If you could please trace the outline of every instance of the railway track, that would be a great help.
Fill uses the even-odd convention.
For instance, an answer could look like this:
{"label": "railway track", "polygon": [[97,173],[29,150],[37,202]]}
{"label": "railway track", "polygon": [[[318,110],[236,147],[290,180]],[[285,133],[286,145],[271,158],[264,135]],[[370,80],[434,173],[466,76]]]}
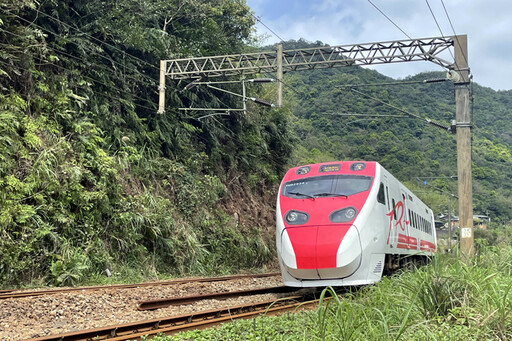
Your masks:
{"label": "railway track", "polygon": [[137,310],[153,310],[167,307],[173,305],[193,304],[194,303],[201,300],[213,299],[220,300],[224,300],[237,297],[272,293],[277,294],[294,292],[298,291],[297,288],[293,288],[284,286],[276,286],[278,287],[273,287],[257,289],[225,292],[202,295],[197,295],[182,297],[176,297],[165,299],[143,301],[138,303]]}
{"label": "railway track", "polygon": [[188,283],[201,282],[211,282],[224,281],[243,278],[261,278],[281,275],[278,273],[265,273],[267,274],[245,275],[223,276],[220,277],[204,278],[182,279],[158,282],[150,282],[135,284],[130,284],[110,285],[86,287],[66,288],[44,290],[32,291],[15,291],[14,289],[0,290],[0,300],[5,299],[48,295],[71,292],[84,292],[105,289],[125,289],[155,286],[164,286]]}
{"label": "railway track", "polygon": [[315,308],[318,304],[318,300],[311,300],[311,295],[296,295],[277,300],[269,300],[261,302],[187,314],[143,321],[116,325],[80,331],[29,339],[25,341],[65,341],[98,340],[120,341],[123,340],[141,340],[145,336],[151,336],[161,333],[167,335],[175,334],[182,331],[210,327],[224,322],[228,322],[234,319],[251,318],[264,314],[267,315],[275,315],[290,311],[294,311]]}

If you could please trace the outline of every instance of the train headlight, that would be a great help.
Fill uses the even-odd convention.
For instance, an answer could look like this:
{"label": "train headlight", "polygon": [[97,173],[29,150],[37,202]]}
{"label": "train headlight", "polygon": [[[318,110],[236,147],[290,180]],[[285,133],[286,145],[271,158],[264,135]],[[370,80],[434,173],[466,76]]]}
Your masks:
{"label": "train headlight", "polygon": [[335,211],[330,214],[329,219],[331,222],[335,223],[339,223],[348,222],[352,220],[356,217],[357,213],[357,210],[353,207],[348,207],[340,210]]}
{"label": "train headlight", "polygon": [[285,214],[284,218],[287,223],[291,225],[299,225],[304,224],[309,220],[309,216],[307,213],[291,210],[293,211],[289,211]]}
{"label": "train headlight", "polygon": [[311,169],[312,168],[308,166],[304,166],[299,168],[298,168],[296,172],[297,175],[304,175],[308,173]]}

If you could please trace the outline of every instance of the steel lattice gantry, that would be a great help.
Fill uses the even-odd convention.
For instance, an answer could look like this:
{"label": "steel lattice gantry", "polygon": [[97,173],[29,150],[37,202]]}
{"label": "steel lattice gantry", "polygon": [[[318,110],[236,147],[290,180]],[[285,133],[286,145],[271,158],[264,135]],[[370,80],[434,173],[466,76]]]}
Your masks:
{"label": "steel lattice gantry", "polygon": [[[430,38],[348,45],[332,46],[282,51],[282,72],[323,68],[328,68],[358,65],[364,65],[416,61],[430,61],[448,69],[452,69],[452,63],[438,57],[438,55],[454,45],[454,37],[438,38]],[[188,78],[245,75],[266,72],[277,72],[280,62],[279,51],[253,53],[230,55],[165,60],[165,75],[173,79],[184,79]]]}

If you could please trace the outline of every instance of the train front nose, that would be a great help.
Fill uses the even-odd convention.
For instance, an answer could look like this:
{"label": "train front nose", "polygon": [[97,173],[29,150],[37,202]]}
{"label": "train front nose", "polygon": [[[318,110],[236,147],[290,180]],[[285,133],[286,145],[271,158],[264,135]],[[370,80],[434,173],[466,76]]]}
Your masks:
{"label": "train front nose", "polygon": [[338,224],[334,225],[310,226],[292,227],[286,228],[283,232],[281,240],[281,255],[283,264],[290,275],[296,278],[303,279],[322,279],[341,278],[349,276],[355,272],[359,266],[362,252],[359,234],[355,225],[347,224]]}

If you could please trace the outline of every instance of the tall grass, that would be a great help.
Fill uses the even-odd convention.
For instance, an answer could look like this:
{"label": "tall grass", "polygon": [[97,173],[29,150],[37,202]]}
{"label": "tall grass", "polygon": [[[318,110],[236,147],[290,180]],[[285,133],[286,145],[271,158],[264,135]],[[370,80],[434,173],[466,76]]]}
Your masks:
{"label": "tall grass", "polygon": [[512,340],[512,245],[509,237],[512,227],[497,230],[498,238],[493,238],[496,244],[492,245],[483,240],[477,240],[480,252],[469,262],[462,262],[458,254],[439,254],[427,265],[412,271],[403,272],[391,277],[386,277],[374,285],[350,289],[327,288],[320,294],[320,307],[312,312],[268,318],[259,318],[255,321],[237,321],[219,328],[158,339],[163,340],[225,340],[373,340],[465,340]]}
{"label": "tall grass", "polygon": [[498,247],[483,247],[480,253],[470,264],[460,261],[457,255],[437,255],[429,265],[412,272],[406,272],[391,278],[385,278],[376,285],[363,288],[354,293],[346,294],[327,302],[324,296],[335,291],[331,288],[326,288],[322,294],[322,304],[314,316],[317,328],[311,332],[317,339],[324,340],[454,340],[485,340],[492,339],[505,340],[512,339],[512,280],[509,275],[512,265],[512,247],[505,244]]}

